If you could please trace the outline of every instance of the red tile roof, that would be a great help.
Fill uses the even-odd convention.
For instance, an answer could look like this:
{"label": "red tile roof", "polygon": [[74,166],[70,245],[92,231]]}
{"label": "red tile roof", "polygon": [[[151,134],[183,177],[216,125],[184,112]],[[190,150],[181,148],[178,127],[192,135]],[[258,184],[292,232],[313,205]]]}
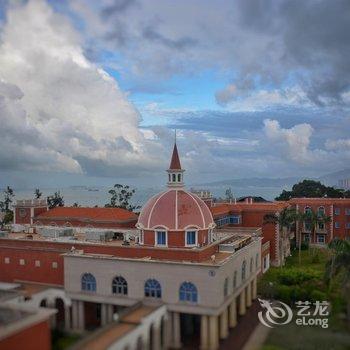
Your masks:
{"label": "red tile roof", "polygon": [[181,165],[179,157],[176,142],[174,145],[173,152],[170,165],[169,170],[181,170]]}
{"label": "red tile roof", "polygon": [[135,220],[136,221],[138,217],[135,213],[124,209],[119,208],[83,207],[58,207],[51,209],[46,212],[42,213],[35,217],[36,220],[45,219],[65,218],[70,219],[88,219],[92,221],[109,221],[122,222]]}
{"label": "red tile roof", "polygon": [[311,204],[309,205],[316,204],[345,204],[350,205],[350,198],[293,198],[289,200],[289,203],[294,204]]}
{"label": "red tile roof", "polygon": [[220,204],[210,208],[213,215],[214,216],[226,214],[230,212],[255,211],[267,211],[269,212],[274,211],[279,211],[288,206],[288,202],[281,201],[279,202],[245,203],[242,202],[234,204],[224,203],[225,204]]}

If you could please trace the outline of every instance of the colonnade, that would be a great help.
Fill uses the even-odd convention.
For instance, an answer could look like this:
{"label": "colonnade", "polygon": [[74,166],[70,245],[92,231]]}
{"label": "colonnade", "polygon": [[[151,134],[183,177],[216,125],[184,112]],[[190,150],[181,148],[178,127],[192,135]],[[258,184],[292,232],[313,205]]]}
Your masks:
{"label": "colonnade", "polygon": [[219,348],[219,343],[220,339],[225,339],[228,337],[230,328],[234,328],[237,324],[237,315],[243,316],[246,312],[247,308],[251,306],[253,301],[257,296],[257,278],[255,277],[241,292],[238,296],[235,296],[229,305],[218,315],[201,315],[200,346],[200,350],[215,350]]}
{"label": "colonnade", "polygon": [[[255,277],[242,290],[238,295],[234,296],[232,300],[219,315],[201,315],[200,328],[200,350],[217,350],[219,347],[219,341],[228,337],[230,328],[234,328],[237,324],[238,315],[243,316],[248,308],[252,305],[252,301],[257,298],[257,278]],[[181,349],[181,337],[180,312],[169,312],[167,322],[165,322],[163,332],[165,333],[162,335],[160,324],[153,324],[150,330],[152,336],[148,343],[148,347],[154,350],[160,350],[169,347],[173,349]],[[65,311],[65,324],[67,329],[71,328],[74,331],[83,332],[85,327],[84,301],[77,300],[73,300],[72,304],[71,321],[69,309]],[[113,305],[107,304],[101,304],[101,325],[104,326],[113,320]],[[163,336],[163,347],[161,340]],[[150,340],[152,344],[149,344]]]}

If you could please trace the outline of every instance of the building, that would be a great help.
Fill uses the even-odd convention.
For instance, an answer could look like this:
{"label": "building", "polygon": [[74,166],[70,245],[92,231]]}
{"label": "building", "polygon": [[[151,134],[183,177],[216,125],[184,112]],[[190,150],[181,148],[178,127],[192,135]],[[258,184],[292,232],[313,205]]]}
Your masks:
{"label": "building", "polygon": [[254,202],[252,198],[248,197],[242,202],[216,204],[210,208],[217,228],[240,227],[259,227],[262,231],[263,242],[262,261],[264,267],[267,271],[271,260],[272,265],[278,266],[284,263],[285,257],[290,256],[290,237],[284,234],[283,230],[279,227],[278,223],[265,223],[264,220],[265,216],[270,214],[278,216],[281,211],[289,206],[289,204],[285,202]]}
{"label": "building", "polygon": [[51,350],[51,329],[50,325],[51,319],[56,313],[56,309],[33,307],[23,302],[24,298],[20,290],[18,290],[19,285],[0,283],[0,349],[5,350],[19,350],[23,349],[34,350]]}
{"label": "building", "polygon": [[339,187],[346,190],[350,189],[350,178],[345,178],[347,179],[342,179],[338,181],[338,183]]}
{"label": "building", "polygon": [[34,200],[18,200],[14,208],[15,215],[14,218],[14,225],[24,228],[32,227],[31,228],[47,226],[70,227],[80,230],[90,229],[94,228],[105,229],[134,228],[138,218],[136,214],[130,211],[120,208],[85,207],[56,207],[52,209],[47,208],[46,200]]}
{"label": "building", "polygon": [[[109,255],[90,254],[83,252],[68,253],[64,255],[65,291],[72,301],[73,327],[79,330],[98,324],[104,324],[113,319],[112,315],[121,308],[129,308],[142,302],[143,307],[151,306],[156,308],[166,305],[167,315],[159,313],[159,318],[140,338],[140,348],[147,348],[148,343],[155,349],[165,346],[175,348],[181,348],[181,343],[188,340],[195,341],[200,339],[200,349],[218,349],[219,340],[226,338],[230,327],[234,327],[237,321],[237,313],[243,315],[256,296],[257,277],[261,270],[260,258],[261,250],[261,240],[257,230],[232,230],[214,231],[215,223],[208,207],[200,198],[184,189],[183,175],[184,171],[181,167],[176,144],[168,172],[168,189],[154,196],[143,206],[136,226],[140,231],[140,249],[149,249],[150,255],[140,259],[132,257],[126,258]],[[164,252],[166,259],[156,258],[160,252]],[[123,346],[132,346],[123,342]]]}
{"label": "building", "polygon": [[311,210],[316,213],[323,214],[331,219],[326,223],[319,223],[317,226],[313,235],[310,225],[306,222],[305,223],[301,222],[297,223],[296,230],[296,238],[301,237],[302,241],[314,244],[319,244],[321,245],[328,244],[333,238],[350,239],[350,198],[294,198],[289,201],[291,206],[295,208],[298,212],[305,213]]}
{"label": "building", "polygon": [[48,210],[47,201],[44,199],[32,199],[28,200],[18,200],[14,206],[14,225],[33,225],[34,218],[42,213],[46,212]]}
{"label": "building", "polygon": [[257,295],[257,279],[261,271],[262,238],[260,229],[247,227],[229,227],[218,229],[208,206],[196,195],[184,189],[184,174],[175,143],[167,178],[167,189],[151,198],[143,207],[134,230],[136,239],[131,239],[127,242],[116,237],[108,241],[98,242],[87,241],[85,232],[74,232],[72,237],[47,238],[40,234],[12,233],[0,240],[0,280],[19,283],[27,288],[38,289],[21,302],[39,306],[55,307],[58,311],[51,324],[76,332],[99,329],[86,339],[81,349],[94,349],[94,344],[107,344],[115,349],[143,349],[180,348],[189,341],[192,347],[211,350],[219,347],[220,339],[225,339]]}

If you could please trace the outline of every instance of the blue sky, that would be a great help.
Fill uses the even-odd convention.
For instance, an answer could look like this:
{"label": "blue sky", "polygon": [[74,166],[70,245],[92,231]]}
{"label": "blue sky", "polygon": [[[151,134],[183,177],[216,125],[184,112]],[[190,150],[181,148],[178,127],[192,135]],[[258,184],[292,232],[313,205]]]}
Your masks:
{"label": "blue sky", "polygon": [[178,143],[189,182],[254,177],[314,176],[346,168],[350,159],[349,116],[350,92],[350,51],[349,25],[350,7],[347,1],[324,2],[268,1],[202,1],[108,0],[98,1],[68,0],[62,1],[31,0],[1,3],[0,11],[0,116],[2,124],[0,161],[3,183],[23,184],[27,187],[48,183],[47,174],[64,186],[80,182],[104,184],[117,180],[143,184],[163,181],[163,170],[167,167],[172,146],[174,129],[178,129]]}

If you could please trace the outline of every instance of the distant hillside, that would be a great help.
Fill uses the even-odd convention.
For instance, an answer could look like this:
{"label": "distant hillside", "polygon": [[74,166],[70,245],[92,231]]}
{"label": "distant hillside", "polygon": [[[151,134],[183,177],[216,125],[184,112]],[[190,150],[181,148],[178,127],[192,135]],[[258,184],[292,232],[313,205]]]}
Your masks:
{"label": "distant hillside", "polygon": [[350,169],[346,169],[344,170],[332,173],[327,174],[320,177],[319,178],[320,181],[325,184],[331,186],[338,186],[338,181],[342,179],[346,179],[350,178]]}
{"label": "distant hillside", "polygon": [[290,187],[295,184],[304,179],[308,179],[317,180],[328,186],[338,186],[338,181],[342,179],[350,178],[350,169],[346,169],[344,170],[327,174],[317,178],[303,177],[270,178],[262,178],[256,177],[252,178],[232,179],[223,180],[221,181],[209,182],[196,185],[196,186],[209,187],[258,187],[262,188],[267,187],[279,187],[281,188]]}
{"label": "distant hillside", "polygon": [[213,182],[199,184],[198,186],[206,187],[204,186],[213,187],[270,187],[285,187],[285,186],[289,187],[298,182],[303,178],[299,177],[276,178],[258,178],[231,179]]}

